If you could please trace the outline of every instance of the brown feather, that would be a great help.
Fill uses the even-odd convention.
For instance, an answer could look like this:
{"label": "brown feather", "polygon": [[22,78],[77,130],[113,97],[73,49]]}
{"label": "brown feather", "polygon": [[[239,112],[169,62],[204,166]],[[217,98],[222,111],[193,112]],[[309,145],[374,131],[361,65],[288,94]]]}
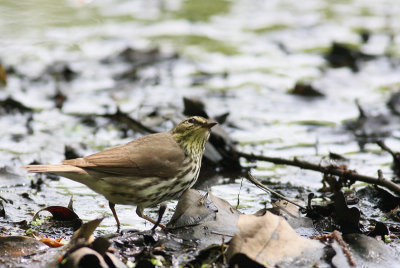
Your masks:
{"label": "brown feather", "polygon": [[126,176],[151,177],[175,177],[184,160],[185,156],[184,151],[169,132],[163,132],[144,136],[126,144],[109,149],[86,157],[63,161],[63,164],[71,165],[83,168],[91,169],[96,171],[109,173]]}
{"label": "brown feather", "polygon": [[47,173],[45,172],[54,173],[68,173],[85,174],[86,176],[87,172],[83,169],[75,166],[67,165],[27,165],[20,167],[26,169],[28,173]]}
{"label": "brown feather", "polygon": [[63,160],[62,163],[64,165],[81,166],[83,167],[83,166],[87,167],[92,166],[96,166],[93,164],[91,164],[88,162],[83,158],[77,158],[75,159]]}

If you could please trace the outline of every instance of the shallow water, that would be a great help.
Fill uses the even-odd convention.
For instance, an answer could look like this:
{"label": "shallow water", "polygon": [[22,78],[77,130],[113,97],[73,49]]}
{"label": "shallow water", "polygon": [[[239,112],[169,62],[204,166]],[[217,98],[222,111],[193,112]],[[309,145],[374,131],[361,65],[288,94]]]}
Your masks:
{"label": "shallow water", "polygon": [[[223,126],[239,144],[239,150],[288,158],[296,156],[317,162],[331,152],[342,154],[350,160],[349,167],[363,174],[375,176],[377,169],[383,169],[384,176],[391,177],[391,157],[374,144],[367,144],[364,152],[360,152],[358,144],[352,133],[343,129],[342,122],[357,118],[356,98],[371,113],[386,111],[385,102],[391,93],[399,89],[400,81],[398,60],[400,48],[400,1],[292,1],[207,1],[208,5],[200,6],[194,1],[121,1],[86,1],[82,0],[58,1],[42,0],[38,2],[3,0],[0,4],[0,63],[15,70],[8,75],[7,85],[0,89],[0,100],[11,97],[34,110],[30,134],[26,127],[30,116],[26,114],[0,115],[0,166],[16,176],[12,181],[4,179],[4,185],[24,184],[23,188],[2,187],[0,194],[10,196],[19,191],[27,191],[36,198],[33,206],[27,202],[21,205],[23,212],[38,210],[37,204],[56,205],[67,205],[70,195],[74,195],[76,213],[84,220],[108,215],[99,230],[104,233],[114,231],[114,221],[104,198],[95,194],[82,185],[63,178],[58,181],[46,180],[41,193],[32,193],[27,186],[34,177],[26,174],[18,167],[36,160],[45,163],[57,163],[64,159],[64,147],[69,144],[82,156],[125,142],[142,134],[129,132],[129,137],[121,137],[119,129],[100,119],[96,121],[99,127],[95,129],[82,123],[75,115],[99,115],[115,112],[118,107],[140,121],[161,131],[173,127],[170,121],[160,125],[146,116],[156,110],[160,117],[170,117],[183,108],[182,97],[193,97],[203,100],[211,117],[230,111],[228,120],[231,126]],[[258,178],[271,178],[272,182],[290,183],[315,191],[321,187],[321,175],[315,172],[259,162],[253,172]],[[244,213],[252,213],[269,204],[270,197],[246,182],[240,190],[241,179],[237,179],[234,184],[223,184],[212,186],[210,191],[235,205],[240,192],[240,207]],[[333,41],[347,43],[379,57],[360,63],[360,72],[354,72],[348,68],[330,68],[320,53],[328,50]],[[126,80],[115,77],[129,70],[130,66],[121,61],[104,63],[105,59],[114,56],[127,47],[138,49],[159,48],[161,54],[170,59],[138,68],[135,78]],[[138,217],[131,206],[116,206],[123,227],[146,229],[151,227]],[[309,99],[287,93],[299,81],[309,82],[326,96]],[[57,62],[66,63],[78,76],[72,80],[54,79],[47,70]],[[399,148],[400,131],[395,129],[386,141],[390,148]],[[30,220],[30,216],[17,210],[9,210],[11,221]],[[61,109],[57,109],[52,98],[58,91],[67,97]],[[372,33],[368,42],[363,43],[359,33],[364,28]],[[168,220],[176,203],[172,201],[164,221]],[[292,199],[298,192],[287,192]],[[150,214],[155,218],[156,210],[152,209]],[[383,56],[389,50],[391,57]],[[178,58],[171,58],[176,53],[180,54]],[[24,138],[15,139],[16,134]],[[202,73],[207,75],[199,80]]]}

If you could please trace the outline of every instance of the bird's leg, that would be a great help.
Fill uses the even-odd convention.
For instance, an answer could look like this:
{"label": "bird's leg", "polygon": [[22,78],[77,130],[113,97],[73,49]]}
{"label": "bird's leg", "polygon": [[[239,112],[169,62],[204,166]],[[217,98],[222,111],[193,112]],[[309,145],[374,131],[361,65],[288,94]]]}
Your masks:
{"label": "bird's leg", "polygon": [[162,202],[160,205],[158,216],[158,218],[156,223],[153,227],[152,230],[155,230],[157,226],[160,226],[160,223],[164,214],[166,210],[167,206],[165,202]]}
{"label": "bird's leg", "polygon": [[117,214],[115,210],[115,204],[111,202],[109,202],[109,206],[112,212],[117,224],[117,233],[120,229],[120,222],[118,218]]}
{"label": "bird's leg", "polygon": [[163,230],[165,227],[165,226],[157,221],[156,221],[149,217],[143,214],[144,208],[139,206],[137,206],[136,212],[138,216],[156,225],[157,226],[161,227]]}

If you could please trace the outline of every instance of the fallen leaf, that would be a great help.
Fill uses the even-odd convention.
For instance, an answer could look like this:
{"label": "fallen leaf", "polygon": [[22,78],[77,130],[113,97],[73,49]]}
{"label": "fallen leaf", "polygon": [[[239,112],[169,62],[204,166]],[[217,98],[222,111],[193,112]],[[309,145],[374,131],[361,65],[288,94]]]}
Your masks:
{"label": "fallen leaf", "polygon": [[[48,246],[34,238],[23,236],[7,236],[5,237],[0,237],[0,258],[10,258],[20,257],[34,254],[42,252],[49,248]],[[0,259],[0,265],[3,261]]]}
{"label": "fallen leaf", "polygon": [[213,195],[209,192],[205,194],[201,194],[198,190],[190,189],[184,193],[180,199],[175,212],[171,220],[167,226],[168,231],[186,240],[194,240],[198,242],[200,248],[206,247],[212,244],[219,244],[230,239],[238,230],[236,223],[241,213],[232,207],[228,202]]}
{"label": "fallen leaf", "polygon": [[39,217],[39,213],[43,211],[47,211],[51,213],[53,217],[54,220],[63,221],[70,221],[74,220],[79,219],[79,217],[75,212],[70,209],[66,207],[60,206],[50,206],[40,210],[34,215],[33,220],[34,221]]}
{"label": "fallen leaf", "polygon": [[261,264],[266,264],[271,267],[282,262],[289,262],[297,258],[308,256],[307,258],[312,259],[311,256],[317,257],[317,261],[323,254],[323,246],[321,243],[301,237],[295,233],[286,220],[269,212],[263,216],[259,217],[252,215],[240,215],[237,226],[241,232],[232,237],[227,253],[228,259],[232,259],[237,254],[244,254],[253,260]]}
{"label": "fallen leaf", "polygon": [[99,225],[104,218],[99,218],[101,219],[96,219],[83,224],[82,225],[73,235],[71,240],[70,245],[74,245],[81,242],[83,240],[88,243],[91,243],[93,239],[92,235],[95,230]]}
{"label": "fallen leaf", "polygon": [[59,242],[58,239],[48,238],[45,237],[38,240],[42,242],[45,244],[50,247],[55,248],[59,247],[64,246],[64,244]]}

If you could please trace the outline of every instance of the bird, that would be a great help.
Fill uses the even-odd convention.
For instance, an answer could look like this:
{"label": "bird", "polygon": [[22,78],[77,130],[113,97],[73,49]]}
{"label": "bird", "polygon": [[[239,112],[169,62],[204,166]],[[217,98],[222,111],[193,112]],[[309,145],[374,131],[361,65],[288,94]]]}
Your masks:
{"label": "bird", "polygon": [[116,221],[118,230],[120,229],[120,223],[115,208],[115,204],[132,205],[137,205],[136,212],[138,216],[160,226],[160,218],[157,222],[151,218],[143,214],[145,208],[155,206],[165,201],[177,198],[185,191],[194,185],[199,175],[202,159],[206,144],[210,136],[211,128],[217,124],[212,120],[197,116],[193,116],[183,120],[170,131],[152,134],[140,137],[130,142],[81,158],[66,160],[56,165],[29,165],[21,166],[29,173],[52,173],[82,183],[94,191],[104,196],[109,202],[109,206]]}

